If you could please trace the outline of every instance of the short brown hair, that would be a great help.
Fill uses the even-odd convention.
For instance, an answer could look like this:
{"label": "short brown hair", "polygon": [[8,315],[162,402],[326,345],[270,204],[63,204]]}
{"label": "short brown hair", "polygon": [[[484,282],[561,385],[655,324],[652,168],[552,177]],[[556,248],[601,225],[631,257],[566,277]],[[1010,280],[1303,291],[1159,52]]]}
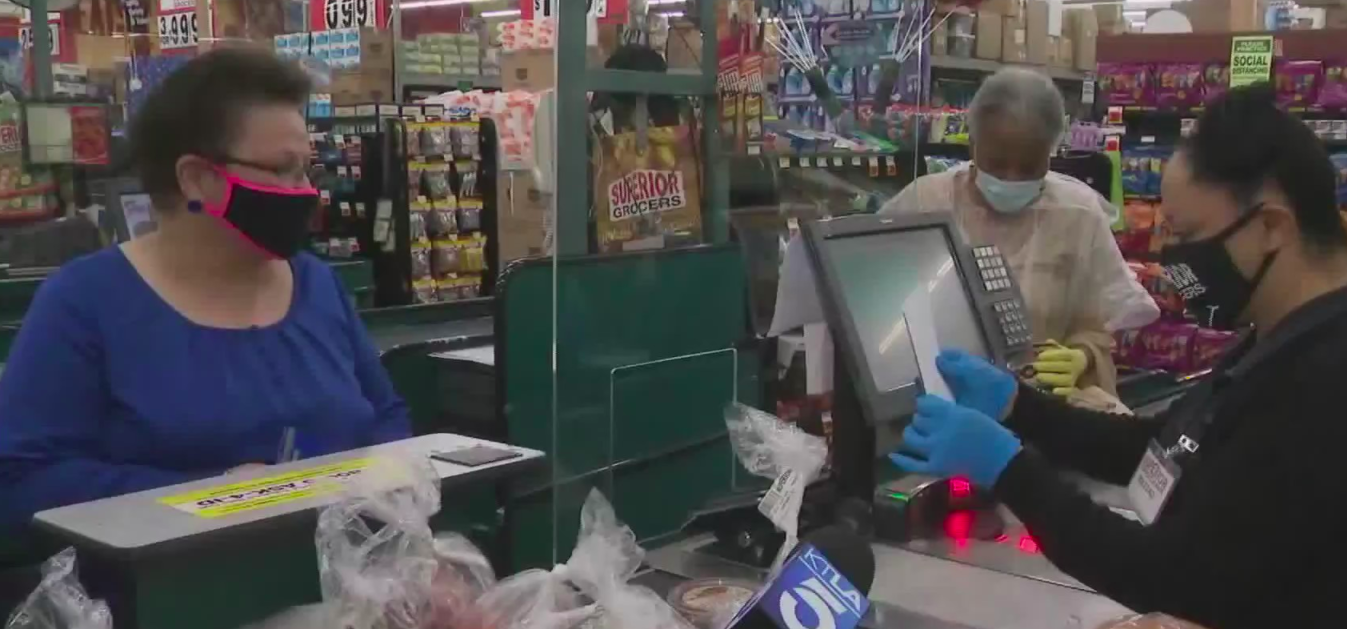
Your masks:
{"label": "short brown hair", "polygon": [[166,201],[178,199],[181,194],[177,181],[176,164],[184,154],[223,160],[236,131],[237,117],[247,107],[260,104],[282,104],[304,108],[312,85],[308,75],[296,64],[282,60],[269,51],[253,47],[225,47],[207,52],[187,63],[164,79],[146,99],[131,126],[132,151],[143,187],[163,209]]}

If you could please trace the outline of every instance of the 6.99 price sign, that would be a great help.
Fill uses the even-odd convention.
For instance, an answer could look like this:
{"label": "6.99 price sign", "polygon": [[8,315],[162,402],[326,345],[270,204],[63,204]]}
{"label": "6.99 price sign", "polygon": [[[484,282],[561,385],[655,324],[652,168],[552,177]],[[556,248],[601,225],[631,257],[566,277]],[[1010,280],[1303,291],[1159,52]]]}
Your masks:
{"label": "6.99 price sign", "polygon": [[188,11],[163,14],[158,15],[158,27],[160,47],[165,50],[189,48],[196,48],[199,43],[199,30],[197,13],[194,9]]}
{"label": "6.99 price sign", "polygon": [[368,27],[382,28],[385,22],[385,0],[311,0],[310,5],[311,9],[310,20],[314,30],[325,30]]}

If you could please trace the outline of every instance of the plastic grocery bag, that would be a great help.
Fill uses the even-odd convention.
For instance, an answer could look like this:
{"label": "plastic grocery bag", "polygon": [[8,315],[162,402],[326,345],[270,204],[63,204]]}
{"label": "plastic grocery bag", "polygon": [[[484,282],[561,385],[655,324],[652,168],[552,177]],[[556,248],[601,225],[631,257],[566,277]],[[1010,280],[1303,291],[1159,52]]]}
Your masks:
{"label": "plastic grocery bag", "polygon": [[1199,626],[1185,621],[1176,619],[1164,614],[1148,614],[1131,616],[1106,623],[1098,629],[1203,629]]}
{"label": "plastic grocery bag", "polygon": [[736,403],[726,408],[726,421],[734,449],[740,461],[747,470],[756,475],[776,479],[759,505],[759,510],[786,534],[786,538],[772,566],[773,574],[798,543],[798,518],[805,488],[817,478],[827,459],[827,445],[822,438],[807,434],[796,425],[785,422],[766,412]]}
{"label": "plastic grocery bag", "polygon": [[321,511],[316,532],[320,583],[326,610],[312,612],[307,623],[326,614],[328,626],[355,629],[474,629],[487,626],[477,600],[497,582],[487,559],[469,540],[454,534],[435,536],[429,526],[429,518],[441,508],[438,476],[428,462],[409,464],[380,460],[347,489],[350,497]]}
{"label": "plastic grocery bag", "polygon": [[596,629],[604,627],[615,629],[638,627],[646,629],[692,629],[690,625],[663,599],[648,588],[628,583],[643,563],[644,551],[636,542],[635,534],[630,528],[618,520],[611,505],[598,490],[592,490],[582,508],[580,530],[575,549],[566,564],[556,570],[598,604],[601,611],[594,622],[587,626]]}
{"label": "plastic grocery bag", "polygon": [[39,586],[13,613],[5,626],[6,629],[111,629],[113,625],[110,610],[103,601],[90,599],[78,580],[75,549],[68,548],[53,556],[44,563],[42,569],[43,578]]}
{"label": "plastic grocery bag", "polygon": [[502,580],[493,588],[485,593],[478,602],[493,629],[574,629],[597,614],[597,604],[582,605],[578,591],[569,586],[558,573],[544,570],[528,570]]}

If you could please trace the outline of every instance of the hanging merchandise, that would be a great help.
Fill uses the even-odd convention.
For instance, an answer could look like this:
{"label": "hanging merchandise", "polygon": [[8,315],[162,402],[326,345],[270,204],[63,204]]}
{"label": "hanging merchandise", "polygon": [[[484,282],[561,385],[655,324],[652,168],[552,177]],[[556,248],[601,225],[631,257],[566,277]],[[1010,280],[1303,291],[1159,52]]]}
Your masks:
{"label": "hanging merchandise", "polygon": [[474,298],[481,295],[487,268],[484,262],[485,237],[481,232],[484,201],[477,183],[483,166],[480,149],[480,125],[474,104],[465,99],[447,97],[439,102],[453,102],[437,120],[420,114],[418,120],[405,122],[407,186],[409,221],[411,299],[415,303],[432,303]]}
{"label": "hanging merchandise", "polygon": [[601,138],[594,163],[597,201],[596,221],[599,250],[605,252],[659,248],[700,242],[702,234],[699,170],[689,126],[650,128],[644,144],[634,131]]}

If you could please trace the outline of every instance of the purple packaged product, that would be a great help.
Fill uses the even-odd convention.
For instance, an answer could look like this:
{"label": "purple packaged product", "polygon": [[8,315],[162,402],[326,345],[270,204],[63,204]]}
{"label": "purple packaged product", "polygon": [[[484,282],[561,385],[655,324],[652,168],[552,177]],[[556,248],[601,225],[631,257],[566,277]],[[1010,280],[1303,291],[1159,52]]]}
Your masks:
{"label": "purple packaged product", "polygon": [[1323,73],[1323,65],[1321,61],[1299,60],[1301,61],[1279,61],[1274,66],[1275,82],[1278,105],[1287,107],[1306,107],[1316,103],[1319,84]]}
{"label": "purple packaged product", "polygon": [[1347,108],[1347,59],[1342,60],[1328,61],[1324,62],[1324,71],[1316,103],[1320,107],[1332,109]]}
{"label": "purple packaged product", "polygon": [[1201,64],[1193,63],[1165,63],[1157,65],[1155,73],[1155,86],[1154,93],[1155,105],[1163,108],[1186,109],[1201,105],[1201,88],[1203,69]]}
{"label": "purple packaged product", "polygon": [[1201,103],[1205,104],[1210,103],[1224,95],[1228,89],[1230,76],[1228,62],[1215,62],[1204,65],[1201,86]]}
{"label": "purple packaged product", "polygon": [[1146,106],[1154,103],[1154,92],[1151,77],[1151,70],[1149,64],[1129,63],[1098,63],[1099,78],[1098,85],[1100,94],[1109,105],[1134,106]]}

